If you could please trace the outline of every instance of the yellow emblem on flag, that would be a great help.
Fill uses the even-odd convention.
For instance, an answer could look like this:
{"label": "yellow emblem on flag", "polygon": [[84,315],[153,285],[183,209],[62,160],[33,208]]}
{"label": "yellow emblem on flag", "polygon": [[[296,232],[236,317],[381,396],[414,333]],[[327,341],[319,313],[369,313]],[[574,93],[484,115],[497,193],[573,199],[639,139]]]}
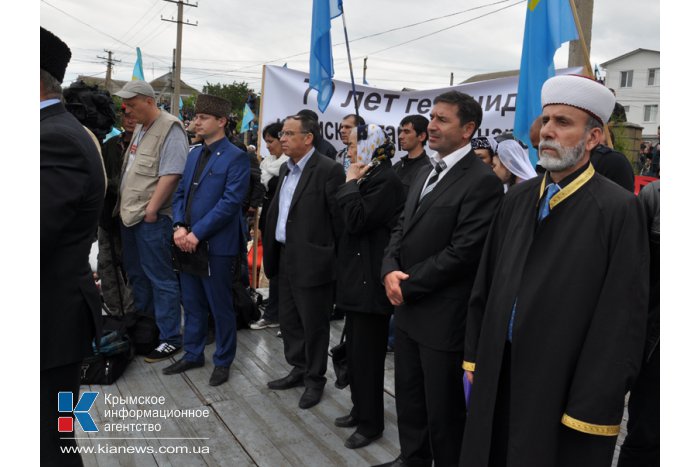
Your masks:
{"label": "yellow emblem on flag", "polygon": [[540,0],[529,0],[528,4],[528,8],[530,11],[534,11],[534,10],[537,6]]}

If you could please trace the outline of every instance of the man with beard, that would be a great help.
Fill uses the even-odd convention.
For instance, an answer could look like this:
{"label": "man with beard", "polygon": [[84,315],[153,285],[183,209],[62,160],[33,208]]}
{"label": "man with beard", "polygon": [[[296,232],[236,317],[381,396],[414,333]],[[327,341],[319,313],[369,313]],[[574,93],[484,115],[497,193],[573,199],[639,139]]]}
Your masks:
{"label": "man with beard", "polygon": [[549,79],[542,88],[543,124],[540,134],[540,163],[548,172],[516,186],[508,192],[491,227],[472,292],[468,310],[463,367],[473,384],[459,465],[472,467],[531,465],[541,467],[610,466],[623,413],[625,395],[639,370],[644,346],[648,290],[649,259],[647,235],[642,209],[635,196],[597,173],[589,161],[591,151],[603,139],[603,126],[614,108],[614,96],[601,84],[582,76],[559,76]]}

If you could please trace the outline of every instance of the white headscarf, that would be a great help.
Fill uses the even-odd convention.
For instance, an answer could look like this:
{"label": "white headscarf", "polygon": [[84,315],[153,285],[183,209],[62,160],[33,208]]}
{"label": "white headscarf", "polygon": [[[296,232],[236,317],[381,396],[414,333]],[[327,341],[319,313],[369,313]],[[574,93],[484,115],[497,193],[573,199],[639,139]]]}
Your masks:
{"label": "white headscarf", "polygon": [[514,175],[523,181],[538,176],[529,159],[527,151],[515,140],[504,140],[498,144],[496,154],[505,167]]}

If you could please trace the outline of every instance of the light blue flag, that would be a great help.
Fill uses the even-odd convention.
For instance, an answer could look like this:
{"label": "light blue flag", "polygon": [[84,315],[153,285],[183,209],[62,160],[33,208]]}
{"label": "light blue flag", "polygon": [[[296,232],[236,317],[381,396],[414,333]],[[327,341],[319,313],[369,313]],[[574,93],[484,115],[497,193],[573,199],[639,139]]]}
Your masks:
{"label": "light blue flag", "polygon": [[[569,0],[529,0],[522,51],[516,108],[514,123],[514,136],[532,147],[529,137],[529,128],[534,121],[541,113],[541,89],[544,82],[549,78],[555,75],[553,60],[556,50],[565,42],[579,39]],[[537,160],[537,152],[536,148],[530,148],[530,159],[534,167]]]}
{"label": "light blue flag", "polygon": [[250,128],[250,124],[252,123],[254,119],[254,115],[247,103],[246,103],[244,107],[244,111],[241,124],[241,132],[248,131]]}
{"label": "light blue flag", "polygon": [[335,18],[343,13],[343,5],[342,0],[329,0],[330,16],[331,19]]}
{"label": "light blue flag", "polygon": [[181,95],[179,98],[179,119],[182,120],[183,120],[183,109],[184,105]]}
{"label": "light blue flag", "polygon": [[326,110],[334,91],[332,80],[334,74],[332,52],[331,31],[331,19],[342,14],[342,0],[313,0],[310,54],[310,62],[309,66],[310,72],[309,88],[317,90],[318,109],[322,114]]}
{"label": "light blue flag", "polygon": [[132,74],[132,80],[140,80],[145,81],[143,70],[142,59],[141,51],[139,47],[136,48],[137,53],[137,57]]}

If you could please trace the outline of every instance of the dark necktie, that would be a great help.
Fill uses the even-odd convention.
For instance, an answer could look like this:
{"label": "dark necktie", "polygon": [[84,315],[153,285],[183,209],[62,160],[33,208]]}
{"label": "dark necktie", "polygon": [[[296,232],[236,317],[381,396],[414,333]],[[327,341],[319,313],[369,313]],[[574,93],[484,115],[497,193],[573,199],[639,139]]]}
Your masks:
{"label": "dark necktie", "polygon": [[428,182],[419,199],[419,204],[423,200],[425,196],[429,194],[434,188],[438,181],[440,173],[447,167],[444,161],[441,160],[437,162],[434,168],[434,174],[429,178]]}
{"label": "dark necktie", "polygon": [[191,185],[188,194],[185,212],[185,221],[189,226],[191,223],[191,219],[190,217],[192,200],[196,191],[201,176],[211,155],[210,149],[205,145],[204,148],[198,159]]}

